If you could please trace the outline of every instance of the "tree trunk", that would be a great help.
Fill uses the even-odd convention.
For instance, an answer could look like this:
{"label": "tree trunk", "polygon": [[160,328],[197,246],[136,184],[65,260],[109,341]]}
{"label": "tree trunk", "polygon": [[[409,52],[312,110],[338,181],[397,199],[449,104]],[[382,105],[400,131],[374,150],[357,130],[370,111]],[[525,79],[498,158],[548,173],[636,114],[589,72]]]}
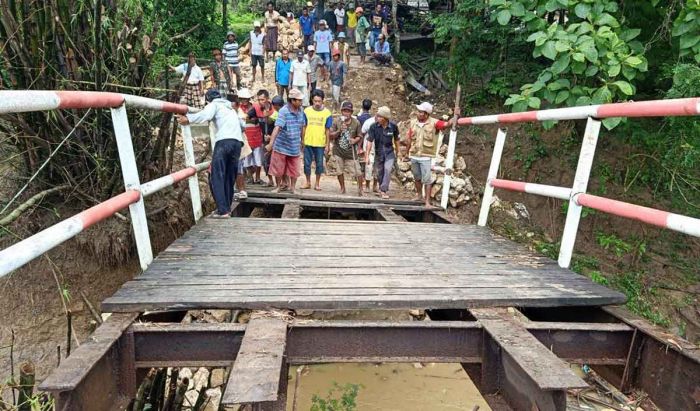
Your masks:
{"label": "tree trunk", "polygon": [[224,31],[228,31],[229,26],[228,17],[228,0],[222,0],[222,15],[223,25]]}
{"label": "tree trunk", "polygon": [[400,35],[398,22],[397,15],[397,0],[392,0],[392,17],[394,30],[395,40],[395,53],[397,57],[400,52]]}

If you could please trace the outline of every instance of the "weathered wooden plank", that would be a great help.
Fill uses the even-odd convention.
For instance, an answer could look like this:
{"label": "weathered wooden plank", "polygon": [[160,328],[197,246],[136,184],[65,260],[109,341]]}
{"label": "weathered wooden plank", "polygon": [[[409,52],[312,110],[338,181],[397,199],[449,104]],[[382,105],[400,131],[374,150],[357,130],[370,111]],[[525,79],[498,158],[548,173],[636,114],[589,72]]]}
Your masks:
{"label": "weathered wooden plank", "polygon": [[222,405],[235,405],[264,403],[277,401],[280,390],[280,380],[284,365],[284,354],[286,345],[287,329],[286,321],[276,318],[252,318],[248,324],[236,359],[222,397]]}
{"label": "weathered wooden plank", "polygon": [[[374,204],[358,203],[334,201],[323,201],[301,200],[297,200],[301,206],[311,208],[326,208],[350,210],[374,210],[377,206]],[[260,205],[281,205],[286,204],[289,200],[284,199],[262,198],[249,198],[240,202],[242,203]],[[428,211],[437,210],[440,208],[434,207],[428,207],[421,205],[410,205],[396,204],[391,206],[396,209],[410,211]]]}
{"label": "weathered wooden plank", "polygon": [[403,217],[394,212],[393,210],[387,207],[377,207],[376,210],[377,214],[385,221],[394,222],[406,222],[407,220]]}
{"label": "weathered wooden plank", "polygon": [[284,192],[280,193],[275,193],[267,191],[252,190],[254,191],[248,191],[249,198],[268,198],[291,199],[295,199],[315,201],[333,201],[342,202],[367,203],[392,204],[415,205],[421,205],[420,201],[405,200],[397,199],[382,199],[378,197],[370,196],[366,196],[360,197],[356,196],[336,195],[305,193],[297,193],[293,194]]}
{"label": "weathered wooden plank", "polygon": [[543,411],[566,411],[566,390],[573,388],[585,388],[589,386],[570,369],[568,364],[557,357],[524,328],[523,324],[502,314],[502,311],[494,309],[470,309],[471,314],[479,321],[486,332],[500,348],[500,352],[493,354],[489,360],[492,364],[486,364],[486,370],[497,368],[503,377],[497,383],[506,400],[516,409],[537,409]]}
{"label": "weathered wooden plank", "polygon": [[301,214],[302,208],[298,201],[288,201],[284,206],[283,211],[281,217],[283,219],[299,219]]}

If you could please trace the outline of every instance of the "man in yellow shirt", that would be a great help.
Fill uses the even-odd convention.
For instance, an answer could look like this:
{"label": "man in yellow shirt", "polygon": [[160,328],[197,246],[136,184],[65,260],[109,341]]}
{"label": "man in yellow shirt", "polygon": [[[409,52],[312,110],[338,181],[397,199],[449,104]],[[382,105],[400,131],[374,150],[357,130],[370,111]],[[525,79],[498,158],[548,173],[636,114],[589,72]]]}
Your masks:
{"label": "man in yellow shirt", "polygon": [[304,109],[304,126],[302,130],[304,150],[304,173],[306,177],[306,184],[300,188],[308,190],[311,186],[311,165],[314,161],[316,165],[315,174],[316,179],[314,189],[318,191],[321,191],[320,182],[321,176],[324,172],[324,158],[325,154],[329,153],[330,133],[330,129],[332,125],[332,115],[331,111],[324,107],[323,103],[325,96],[324,91],[317,89],[311,93],[312,105]]}
{"label": "man in yellow shirt", "polygon": [[349,3],[349,9],[346,13],[347,23],[347,34],[348,42],[351,47],[355,48],[355,29],[358,23],[358,18],[356,14],[354,3]]}

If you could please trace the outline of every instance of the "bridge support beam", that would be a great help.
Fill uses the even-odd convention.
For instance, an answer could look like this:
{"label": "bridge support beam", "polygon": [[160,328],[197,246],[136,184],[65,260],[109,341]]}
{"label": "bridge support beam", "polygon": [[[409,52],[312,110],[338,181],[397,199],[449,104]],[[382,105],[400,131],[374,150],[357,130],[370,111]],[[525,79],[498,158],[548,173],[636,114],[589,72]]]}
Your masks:
{"label": "bridge support beam", "polygon": [[[123,105],[119,107],[111,109],[111,114],[124,182],[126,190],[140,190],[141,186],[135,157],[127,114],[125,106]],[[150,240],[143,196],[139,200],[129,206],[131,220],[141,268],[144,271],[153,260],[152,250]]]}
{"label": "bridge support beam", "polygon": [[601,125],[601,121],[590,117],[589,116],[583,138],[580,155],[568,204],[568,209],[562,237],[558,261],[560,267],[564,268],[568,268],[570,264],[577,234],[582,208],[575,200],[576,195],[586,192],[596,148]]}

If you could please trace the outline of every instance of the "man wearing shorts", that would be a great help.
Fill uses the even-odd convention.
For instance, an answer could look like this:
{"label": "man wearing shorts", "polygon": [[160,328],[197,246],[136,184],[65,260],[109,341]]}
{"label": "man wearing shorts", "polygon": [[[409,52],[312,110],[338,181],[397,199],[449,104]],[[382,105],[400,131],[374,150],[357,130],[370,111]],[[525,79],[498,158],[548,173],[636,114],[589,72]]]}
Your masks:
{"label": "man wearing shorts", "polygon": [[[432,173],[432,160],[436,155],[440,147],[441,142],[438,136],[439,131],[452,126],[454,118],[448,122],[429,117],[433,110],[433,106],[427,102],[423,102],[415,107],[418,111],[417,118],[410,121],[407,137],[407,144],[409,148],[409,156],[417,194],[414,200],[416,201],[424,199],[426,206],[430,206],[431,191],[434,181],[434,177]],[[425,194],[423,197],[423,185],[425,188]]]}
{"label": "man wearing shorts", "polygon": [[345,176],[358,179],[359,196],[362,196],[363,182],[360,165],[358,159],[357,147],[361,144],[362,140],[360,122],[352,116],[353,110],[353,104],[349,101],[344,101],[341,105],[341,116],[334,121],[330,131],[330,136],[333,141],[333,158],[336,164],[336,169],[333,175],[337,175],[342,195],[346,193]]}
{"label": "man wearing shorts", "polygon": [[[293,194],[296,185],[296,181],[300,173],[300,162],[302,130],[304,126],[304,115],[302,109],[302,104],[303,96],[299,90],[293,89],[289,91],[288,104],[283,107],[279,110],[277,119],[275,122],[275,127],[270,138],[270,143],[266,146],[266,150],[272,153],[270,161],[270,174],[276,177],[278,181],[282,181],[285,177],[289,177],[290,181],[289,190]],[[274,191],[279,191],[279,187]]]}
{"label": "man wearing shorts", "polygon": [[306,184],[300,188],[307,189],[311,188],[311,166],[314,161],[316,165],[315,172],[315,184],[314,188],[317,192],[321,190],[320,183],[321,176],[324,172],[324,155],[329,153],[330,135],[329,131],[332,124],[332,112],[323,106],[325,95],[322,90],[318,89],[312,93],[312,106],[307,107],[304,111],[304,172],[306,179]]}
{"label": "man wearing shorts", "polygon": [[260,22],[256,21],[254,23],[254,30],[250,32],[251,53],[252,75],[252,82],[255,83],[256,73],[256,66],[260,65],[261,76],[261,80],[264,81],[264,67],[265,63],[264,52],[264,45],[265,34],[261,30],[261,26]]}

